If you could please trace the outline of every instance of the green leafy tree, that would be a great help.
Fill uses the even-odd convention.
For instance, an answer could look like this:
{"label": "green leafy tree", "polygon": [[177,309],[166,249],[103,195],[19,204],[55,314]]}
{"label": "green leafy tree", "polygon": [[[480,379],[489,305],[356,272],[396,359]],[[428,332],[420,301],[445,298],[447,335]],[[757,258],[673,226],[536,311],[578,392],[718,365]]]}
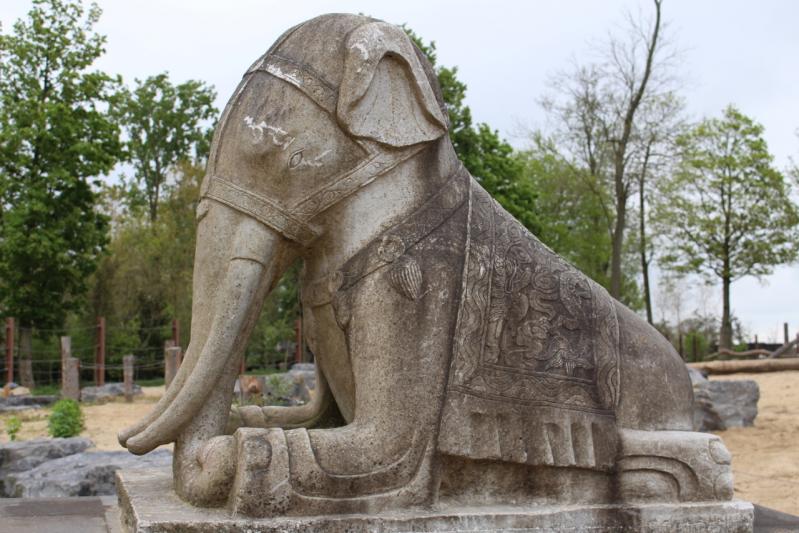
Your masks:
{"label": "green leafy tree", "polygon": [[512,146],[501,138],[498,132],[483,122],[474,125],[470,108],[464,104],[467,86],[457,78],[458,67],[449,68],[437,65],[436,46],[434,41],[426,45],[421,38],[406,26],[405,31],[434,67],[442,92],[442,96],[447,106],[450,124],[450,137],[456,152],[468,170],[501,205],[531,231],[537,234],[540,230],[540,223],[536,209],[536,193],[531,181],[525,178],[524,161],[515,155]]}
{"label": "green leafy tree", "polygon": [[195,215],[204,168],[186,162],[178,165],[170,175],[169,185],[161,201],[161,214],[155,222],[150,222],[146,208],[126,208],[128,191],[120,186],[107,187],[103,192],[104,208],[112,218],[112,239],[91,282],[90,301],[92,314],[87,320],[90,324],[94,316],[105,316],[108,324],[108,364],[121,364],[121,357],[129,352],[136,355],[141,365],[152,365],[161,360],[163,341],[171,337],[170,322],[177,318],[182,325],[181,344],[185,350],[191,317],[193,261],[196,238],[196,222]]}
{"label": "green leafy tree", "polygon": [[558,151],[552,140],[536,133],[532,148],[519,154],[524,164],[525,175],[537,192],[537,212],[541,221],[539,237],[542,241],[593,279],[606,287],[609,281],[608,268],[610,260],[610,236],[605,223],[605,204],[600,196],[604,191],[594,176],[585,170],[570,164]]}
{"label": "green leafy tree", "polygon": [[682,152],[678,170],[663,188],[658,209],[662,232],[667,235],[667,253],[663,259],[665,267],[680,273],[697,273],[722,283],[723,305],[720,333],[720,348],[732,348],[733,330],[730,301],[730,288],[734,281],[746,276],[764,276],[770,274],[774,266],[795,260],[799,241],[799,217],[785,178],[773,165],[773,158],[763,137],[763,127],[730,105],[724,110],[721,118],[706,119],[677,140]]}
{"label": "green leafy tree", "polygon": [[[80,2],[61,0],[35,0],[27,18],[15,22],[11,33],[0,35],[0,221],[0,302],[4,314],[17,317],[21,326],[20,345],[23,358],[28,358],[31,344],[31,328],[61,328],[67,311],[79,308],[86,289],[86,279],[95,269],[98,257],[106,243],[107,219],[95,210],[96,196],[92,186],[98,184],[96,177],[111,170],[120,155],[119,128],[106,112],[118,86],[118,80],[91,68],[103,53],[105,38],[92,30],[100,15],[100,9],[94,4],[85,12]],[[23,375],[23,384],[32,385],[32,376]]]}
{"label": "green leafy tree", "polygon": [[158,216],[158,209],[169,172],[181,161],[190,160],[202,164],[207,156],[212,128],[207,127],[207,122],[215,117],[218,111],[213,104],[216,94],[213,88],[200,81],[192,80],[176,85],[171,84],[167,72],[136,81],[136,87],[131,91],[124,92],[117,112],[127,134],[127,155],[134,168],[134,181],[130,190],[130,202],[147,205],[150,223],[155,222]]}

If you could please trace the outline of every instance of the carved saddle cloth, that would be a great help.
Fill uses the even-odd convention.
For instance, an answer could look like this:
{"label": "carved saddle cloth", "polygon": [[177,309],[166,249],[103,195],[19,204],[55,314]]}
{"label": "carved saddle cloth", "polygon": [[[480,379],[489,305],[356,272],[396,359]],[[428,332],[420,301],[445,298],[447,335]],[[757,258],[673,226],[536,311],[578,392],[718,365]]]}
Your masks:
{"label": "carved saddle cloth", "polygon": [[443,453],[477,459],[509,461],[534,465],[569,466],[606,470],[613,467],[617,445],[615,410],[618,400],[619,368],[619,334],[614,302],[605,290],[541,243],[484,191],[473,179],[468,194],[468,223],[462,287],[438,446]]}

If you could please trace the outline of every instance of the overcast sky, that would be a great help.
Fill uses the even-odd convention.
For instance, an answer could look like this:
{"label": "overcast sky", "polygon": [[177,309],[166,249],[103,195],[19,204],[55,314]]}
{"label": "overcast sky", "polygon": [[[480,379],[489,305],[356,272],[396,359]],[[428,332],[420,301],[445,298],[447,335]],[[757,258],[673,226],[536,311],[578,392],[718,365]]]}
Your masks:
{"label": "overcast sky", "polygon": [[[518,126],[545,127],[545,117],[536,101],[547,91],[547,78],[573,60],[586,63],[592,56],[592,45],[623,24],[625,11],[649,13],[653,6],[646,0],[502,1],[433,1],[405,0],[388,2],[350,1],[162,0],[100,0],[104,13],[97,29],[108,37],[107,53],[97,65],[108,72],[121,74],[127,82],[168,70],[174,80],[201,79],[215,86],[219,95],[217,106],[221,109],[247,67],[286,29],[303,20],[328,12],[360,12],[394,23],[406,23],[425,39],[437,42],[439,64],[459,67],[459,77],[468,85],[466,100],[476,120],[487,122],[519,148],[525,145]],[[740,0],[708,1],[664,0],[663,14],[673,41],[684,52],[680,64],[684,95],[693,118],[717,115],[730,102],[764,125],[766,139],[780,169],[786,167],[791,156],[799,159],[799,31],[799,2],[789,0],[756,2]],[[793,333],[799,329],[799,266],[781,267],[763,283],[748,278],[733,284],[733,310],[752,334],[758,333],[761,340],[781,338],[782,322],[789,321]],[[683,316],[696,306],[710,312],[720,312],[720,292],[692,286],[690,302],[682,309]],[[0,16],[5,31],[30,9],[29,0],[2,0]],[[665,310],[655,308],[656,319]]]}

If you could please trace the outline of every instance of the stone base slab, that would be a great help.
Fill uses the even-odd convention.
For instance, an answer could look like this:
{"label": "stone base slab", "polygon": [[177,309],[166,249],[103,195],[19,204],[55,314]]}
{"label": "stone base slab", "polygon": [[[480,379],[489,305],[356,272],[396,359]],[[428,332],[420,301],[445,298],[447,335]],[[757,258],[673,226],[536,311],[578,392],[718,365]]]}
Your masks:
{"label": "stone base slab", "polygon": [[223,509],[205,509],[193,507],[179,499],[172,489],[171,473],[164,470],[117,471],[117,484],[123,531],[140,533],[209,532],[296,533],[314,531],[340,533],[481,532],[542,533],[546,532],[597,533],[669,533],[673,532],[696,533],[749,533],[753,531],[753,505],[742,501],[677,504],[639,504],[560,506],[552,505],[530,506],[496,506],[452,508],[437,510],[406,510],[370,515],[338,515],[260,519],[232,517]]}

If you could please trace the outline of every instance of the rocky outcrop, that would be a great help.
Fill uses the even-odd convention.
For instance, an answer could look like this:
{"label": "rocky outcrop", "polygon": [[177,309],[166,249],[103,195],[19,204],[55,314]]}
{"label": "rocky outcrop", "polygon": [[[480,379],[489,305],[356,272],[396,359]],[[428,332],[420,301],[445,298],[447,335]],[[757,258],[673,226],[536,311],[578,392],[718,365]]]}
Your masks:
{"label": "rocky outcrop", "polygon": [[712,431],[723,430],[733,427],[744,427],[753,425],[758,412],[759,388],[757,382],[750,380],[717,380],[697,379],[692,375],[694,398],[694,430],[699,431]]}
{"label": "rocky outcrop", "polygon": [[51,497],[96,496],[115,494],[115,472],[120,469],[170,468],[173,454],[167,450],[157,450],[145,456],[135,456],[126,451],[95,451],[78,453],[43,463],[29,471],[12,473],[8,475],[5,482],[7,494],[12,497],[23,497],[28,498]]}
{"label": "rocky outcrop", "polygon": [[29,409],[39,408],[51,405],[57,400],[57,396],[41,395],[37,396],[25,395],[13,395],[6,398],[0,397],[0,413],[4,412],[19,411]]}
{"label": "rocky outcrop", "polygon": [[0,446],[0,496],[8,496],[5,482],[8,477],[17,473],[31,470],[45,463],[82,452],[93,446],[93,442],[87,438],[81,437],[74,437],[70,438],[41,439],[13,442]]}
{"label": "rocky outcrop", "polygon": [[[85,387],[81,389],[81,401],[88,402],[97,402],[119,397],[124,397],[124,383],[108,383],[101,386],[95,386]],[[133,384],[133,395],[142,395],[142,390],[139,385]]]}

